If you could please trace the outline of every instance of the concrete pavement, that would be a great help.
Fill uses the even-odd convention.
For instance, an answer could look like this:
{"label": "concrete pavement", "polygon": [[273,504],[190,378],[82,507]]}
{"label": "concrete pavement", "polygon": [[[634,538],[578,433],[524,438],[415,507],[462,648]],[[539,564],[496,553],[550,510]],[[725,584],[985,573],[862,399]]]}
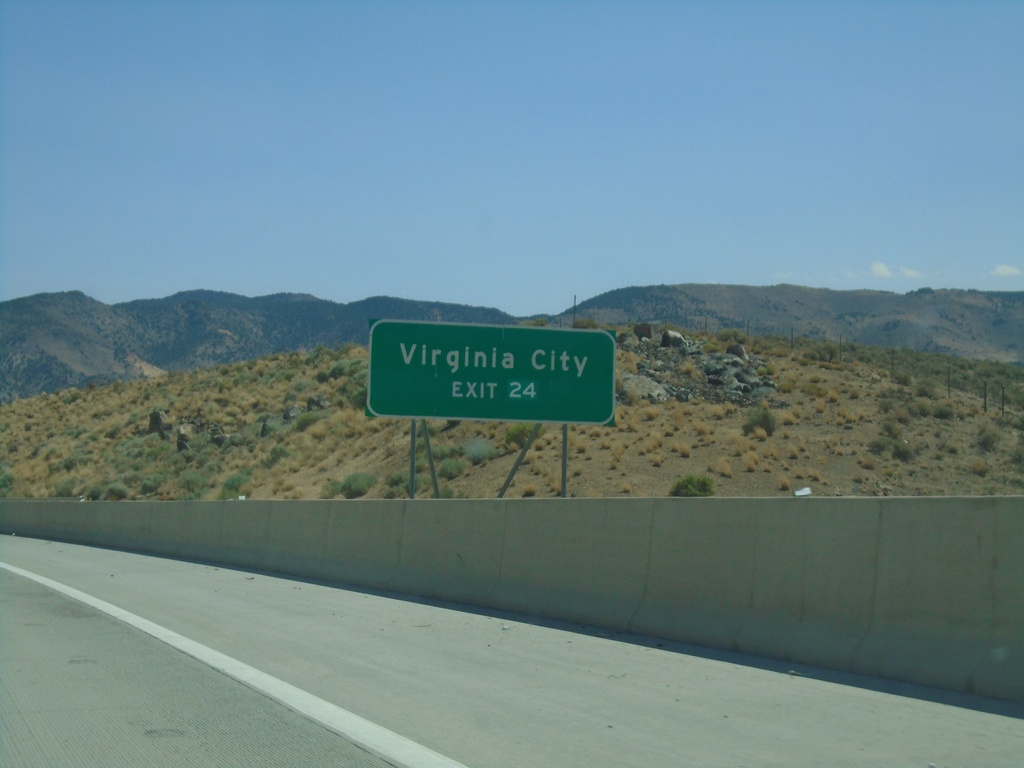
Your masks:
{"label": "concrete pavement", "polygon": [[390,764],[366,752],[305,717],[154,638],[80,602],[0,568],[0,602],[3,618],[0,631],[0,764],[7,767],[42,766],[86,768],[212,766],[248,768],[255,765],[343,766],[350,768],[385,768]]}
{"label": "concrete pavement", "polygon": [[186,562],[3,535],[0,539],[0,560],[69,585],[135,613],[356,714],[467,766],[868,766],[872,765],[1017,766],[1024,751],[1024,706],[1015,704],[765,661],[591,630],[585,627],[527,621],[515,616],[487,613]]}

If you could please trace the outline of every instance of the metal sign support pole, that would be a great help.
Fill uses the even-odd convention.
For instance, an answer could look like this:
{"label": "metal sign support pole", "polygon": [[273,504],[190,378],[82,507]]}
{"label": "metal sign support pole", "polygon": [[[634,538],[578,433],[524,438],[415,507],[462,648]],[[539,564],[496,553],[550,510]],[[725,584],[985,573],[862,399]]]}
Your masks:
{"label": "metal sign support pole", "polygon": [[561,498],[567,498],[567,476],[568,454],[568,423],[562,425],[562,471]]}
{"label": "metal sign support pole", "polygon": [[425,445],[435,498],[440,499],[440,494],[434,460],[432,452],[427,424],[423,418],[422,423]]}
{"label": "metal sign support pole", "polygon": [[510,485],[530,446],[541,429],[541,423],[537,423],[524,444],[517,459],[512,468],[505,482],[499,492],[498,498],[502,498]]}
{"label": "metal sign support pole", "polygon": [[409,490],[410,498],[415,498],[416,494],[416,469],[415,465],[416,443],[416,421],[414,418],[411,422],[411,437],[410,456],[409,479]]}

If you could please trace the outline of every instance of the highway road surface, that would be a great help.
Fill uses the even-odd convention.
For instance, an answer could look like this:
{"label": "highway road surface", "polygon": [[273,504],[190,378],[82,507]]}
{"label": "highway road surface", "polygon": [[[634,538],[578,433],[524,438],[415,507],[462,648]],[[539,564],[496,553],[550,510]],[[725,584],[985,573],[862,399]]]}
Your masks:
{"label": "highway road surface", "polygon": [[0,766],[175,766],[196,765],[407,766],[421,768],[556,766],[857,766],[1014,766],[1024,765],[1024,705],[900,684],[582,627],[175,560],[0,534]]}

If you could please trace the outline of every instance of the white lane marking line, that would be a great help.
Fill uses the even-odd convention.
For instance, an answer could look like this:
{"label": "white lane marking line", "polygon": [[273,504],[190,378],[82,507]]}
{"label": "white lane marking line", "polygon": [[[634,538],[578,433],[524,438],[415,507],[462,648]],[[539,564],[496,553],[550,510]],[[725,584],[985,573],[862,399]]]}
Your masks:
{"label": "white lane marking line", "polygon": [[148,634],[283,704],[289,708],[319,723],[369,752],[401,768],[467,768],[462,764],[305,691],[228,656],[118,607],[43,576],[0,562],[0,567],[36,582],[101,611]]}

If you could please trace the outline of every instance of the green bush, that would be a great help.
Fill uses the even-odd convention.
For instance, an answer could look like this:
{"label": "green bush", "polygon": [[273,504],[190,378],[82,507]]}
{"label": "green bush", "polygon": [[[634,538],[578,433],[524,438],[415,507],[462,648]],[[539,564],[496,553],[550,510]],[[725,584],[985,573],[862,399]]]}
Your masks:
{"label": "green bush", "polygon": [[57,483],[54,490],[54,496],[61,498],[73,497],[78,495],[76,491],[78,482],[75,478],[69,478],[60,479]]}
{"label": "green bush", "polygon": [[907,462],[914,458],[915,452],[911,446],[904,442],[895,441],[892,445],[892,454],[893,458],[904,462]]}
{"label": "green bush", "polygon": [[116,482],[110,484],[107,488],[104,497],[109,500],[122,500],[129,497],[130,493],[127,487],[120,483]]}
{"label": "green bush", "polygon": [[869,452],[875,455],[880,456],[887,451],[890,445],[890,441],[882,438],[875,438],[869,442],[867,448]]}
{"label": "green bush", "polygon": [[166,477],[162,475],[147,475],[142,480],[139,488],[139,492],[144,495],[152,495],[157,493],[166,480]]}
{"label": "green bush", "polygon": [[[505,439],[505,443],[510,447],[521,449],[528,439],[535,425],[527,423],[518,423],[509,427],[506,432]],[[538,434],[538,437],[543,431],[543,427]]]}
{"label": "green bush", "polygon": [[304,431],[313,424],[322,419],[326,416],[326,412],[322,411],[303,411],[295,420],[294,429],[300,432]]}
{"label": "green bush", "polygon": [[1019,436],[1018,444],[1011,453],[1010,458],[1011,461],[1018,466],[1024,468],[1024,434]]}
{"label": "green bush", "polygon": [[348,499],[364,496],[376,483],[377,479],[373,476],[367,473],[353,473],[346,477],[341,483],[339,487],[340,492]]}
{"label": "green bush", "polygon": [[264,462],[265,468],[271,468],[282,459],[288,456],[289,454],[288,450],[283,445],[276,445],[271,448],[269,456]]}
{"label": "green bush", "polygon": [[677,481],[670,491],[670,496],[679,497],[705,497],[714,495],[713,480],[710,476],[687,475]]}
{"label": "green bush", "polygon": [[178,484],[187,494],[186,498],[199,498],[204,490],[208,482],[208,478],[203,473],[196,469],[187,469],[181,473],[178,480]]}
{"label": "green bush", "polygon": [[463,450],[460,446],[446,445],[432,445],[431,448],[432,454],[435,460],[442,461],[446,459],[453,458],[462,455]]}
{"label": "green bush", "polygon": [[8,472],[4,471],[0,473],[0,497],[5,497],[9,495],[14,481],[13,475]]}
{"label": "green bush", "polygon": [[768,436],[772,435],[776,429],[777,425],[777,421],[775,416],[769,409],[761,408],[753,412],[747,419],[742,426],[743,434],[747,435],[752,433],[759,428],[763,429]]}
{"label": "green bush", "polygon": [[443,461],[437,469],[437,474],[441,477],[447,480],[451,480],[460,475],[467,469],[467,463],[459,459],[450,458]]}
{"label": "green bush", "polygon": [[224,481],[218,498],[222,500],[231,499],[240,495],[241,488],[249,481],[251,474],[251,470],[245,469],[241,471],[233,474]]}
{"label": "green bush", "polygon": [[979,431],[977,441],[977,445],[982,452],[990,452],[995,449],[999,441],[999,434],[997,430],[991,426],[985,425]]}

